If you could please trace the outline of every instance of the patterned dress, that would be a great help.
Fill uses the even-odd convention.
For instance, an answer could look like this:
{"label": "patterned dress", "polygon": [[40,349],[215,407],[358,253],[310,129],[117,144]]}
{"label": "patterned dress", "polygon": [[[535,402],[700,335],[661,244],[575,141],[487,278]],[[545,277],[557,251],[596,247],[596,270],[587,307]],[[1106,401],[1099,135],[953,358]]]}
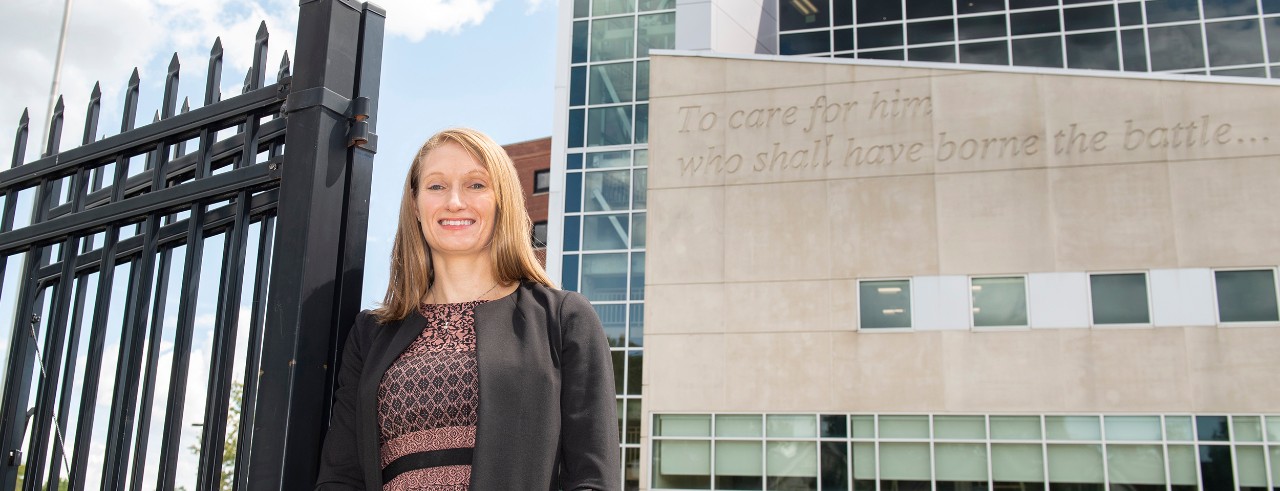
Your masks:
{"label": "patterned dress", "polygon": [[484,300],[450,304],[423,304],[419,311],[428,320],[424,330],[386,371],[380,384],[378,400],[381,463],[384,479],[383,491],[442,491],[467,490],[471,471],[470,452],[475,447],[479,385],[474,318],[474,308]]}

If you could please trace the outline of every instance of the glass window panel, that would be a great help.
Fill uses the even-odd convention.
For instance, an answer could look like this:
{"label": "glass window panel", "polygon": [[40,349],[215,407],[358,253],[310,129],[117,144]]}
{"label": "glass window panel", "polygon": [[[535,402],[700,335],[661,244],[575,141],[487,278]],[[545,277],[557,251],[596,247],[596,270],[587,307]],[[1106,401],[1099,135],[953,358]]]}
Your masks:
{"label": "glass window panel", "polygon": [[936,443],[935,448],[935,465],[936,479],[940,481],[980,481],[984,483],[987,481],[987,457],[985,444],[963,443]]}
{"label": "glass window panel", "polygon": [[1013,64],[1019,66],[1051,67],[1058,68],[1063,67],[1061,38],[1057,36],[1047,37],[1012,40]]}
{"label": "glass window panel", "polygon": [[1094,416],[1045,416],[1045,427],[1047,439],[1052,440],[1100,440],[1101,436],[1098,417]]}
{"label": "glass window panel", "polygon": [[874,444],[869,442],[852,442],[853,462],[853,475],[855,479],[864,479],[873,480],[875,477],[876,456]]}
{"label": "glass window panel", "polygon": [[1076,34],[1066,36],[1067,60],[1067,68],[1111,70],[1116,70],[1120,69],[1116,34],[1112,32],[1100,32],[1096,33]]}
{"label": "glass window panel", "polygon": [[912,48],[908,50],[908,59],[914,61],[952,62],[955,62],[955,50],[953,46],[948,45],[941,46],[918,48]]}
{"label": "glass window panel", "polygon": [[1261,418],[1258,416],[1232,416],[1233,437],[1233,441],[1238,442],[1263,442],[1261,426]]}
{"label": "glass window panel", "polygon": [[1225,445],[1202,445],[1198,447],[1201,481],[1204,490],[1230,490],[1235,488],[1230,447]]}
{"label": "glass window panel", "polygon": [[1112,5],[1103,5],[1063,9],[1063,21],[1067,31],[1115,27],[1115,13]]}
{"label": "glass window panel", "polygon": [[630,311],[629,324],[629,336],[628,340],[631,347],[643,347],[643,342],[644,332],[643,328],[644,322],[644,311],[643,304],[631,304],[629,307]]}
{"label": "glass window panel", "polygon": [[880,480],[930,481],[930,452],[928,443],[895,443],[885,442],[880,444]]}
{"label": "glass window panel", "polygon": [[763,436],[763,420],[760,414],[749,414],[747,415],[717,415],[715,418],[715,435],[718,437],[759,437]]}
{"label": "glass window panel", "polygon": [[1044,482],[1044,460],[1042,447],[1038,444],[991,444],[992,457],[992,480],[999,482]]}
{"label": "glass window panel", "polygon": [[994,416],[990,416],[991,436],[992,440],[1039,440],[1041,436],[1041,424],[1038,416]]}
{"label": "glass window panel", "polygon": [[710,489],[710,441],[659,441],[655,443],[653,459],[654,463],[654,487],[661,488],[696,489]]}
{"label": "glass window panel", "polygon": [[612,215],[595,215],[583,217],[583,250],[607,250],[626,249],[628,245],[628,218],[626,214],[614,214]]}
{"label": "glass window panel", "polygon": [[645,256],[644,252],[637,252],[632,254],[631,265],[631,289],[630,300],[644,300]]}
{"label": "glass window panel", "polygon": [[578,273],[579,255],[565,255],[562,260],[562,277],[561,284],[564,289],[570,291],[578,291]]}
{"label": "glass window panel", "polygon": [[598,65],[592,65],[590,71],[590,81],[589,104],[608,104],[632,101],[632,86],[633,64],[629,62]]}
{"label": "glass window panel", "polygon": [[699,414],[662,414],[656,416],[656,427],[654,432],[655,436],[711,437],[711,415]]}
{"label": "glass window panel", "polygon": [[778,437],[817,437],[816,420],[813,415],[766,415],[766,436],[771,438]]}
{"label": "glass window panel", "polygon": [[846,416],[842,415],[822,415],[819,419],[820,433],[823,438],[845,438],[848,434],[848,420]]}
{"label": "glass window panel", "polygon": [[1170,484],[1177,485],[1185,485],[1196,486],[1198,482],[1196,471],[1196,460],[1194,450],[1192,446],[1172,445],[1168,445],[1167,452],[1169,462],[1168,466],[1170,478]]}
{"label": "glass window panel", "polygon": [[584,142],[585,112],[583,109],[572,109],[569,111],[568,132],[568,140],[570,148],[578,148],[583,146]]}
{"label": "glass window panel", "polygon": [[1046,33],[1055,33],[1060,31],[1060,19],[1057,10],[1045,10],[1011,14],[1010,23],[1010,27],[1013,35],[1039,34]]}
{"label": "glass window panel", "polygon": [[778,485],[787,482],[803,482],[807,480],[773,479],[778,478],[798,477],[803,478],[817,478],[817,449],[814,441],[769,441],[766,445],[766,472],[770,480],[769,489],[804,489],[782,486]]}
{"label": "glass window panel", "polygon": [[[762,446],[762,442],[756,441],[716,441],[715,446],[715,471],[717,478],[716,489],[761,489],[762,476],[764,472]],[[745,477],[750,477],[755,479],[741,479]]]}
{"label": "glass window panel", "polygon": [[1010,9],[1017,9],[1041,7],[1058,5],[1058,0],[1009,0]]}
{"label": "glass window panel", "polygon": [[[1266,43],[1270,59],[1273,63],[1280,60],[1280,17],[1264,18],[1264,22],[1266,31]],[[1279,4],[1280,0],[1276,0]]]}
{"label": "glass window panel", "polygon": [[586,168],[591,169],[626,167],[631,165],[630,151],[622,150],[624,151],[600,152],[586,154]]}
{"label": "glass window panel", "polygon": [[902,11],[901,4],[897,2],[890,2],[882,0],[856,0],[856,4],[857,22],[860,24],[898,20],[902,20]]}
{"label": "glass window panel", "polygon": [[573,46],[571,59],[572,63],[582,63],[587,61],[589,23],[585,20],[581,21],[577,21],[573,23]]}
{"label": "glass window panel", "polygon": [[673,11],[667,13],[644,15],[638,16],[638,29],[636,57],[648,57],[650,49],[670,49],[675,47],[675,15]]}
{"label": "glass window panel", "polygon": [[822,483],[822,490],[827,491],[848,491],[849,472],[848,468],[849,464],[848,443],[841,441],[839,442],[820,442],[820,468]]}
{"label": "glass window panel", "polygon": [[630,350],[627,352],[628,362],[628,381],[627,394],[637,396],[641,395],[642,389],[643,358],[643,351],[637,350]]}
{"label": "glass window panel", "polygon": [[1162,485],[1166,483],[1163,451],[1160,445],[1108,445],[1107,452],[1108,473],[1112,484],[1133,484]]}
{"label": "glass window panel", "polygon": [[1194,20],[1199,18],[1198,0],[1160,0],[1158,1],[1147,1],[1145,4],[1148,22],[1153,24],[1158,23]]}
{"label": "glass window panel", "polygon": [[854,29],[849,28],[847,29],[837,29],[832,32],[833,51],[848,51],[854,49]]}
{"label": "glass window panel", "polygon": [[858,54],[858,58],[869,59],[896,60],[904,60],[904,53],[902,49],[889,49],[891,50],[886,50],[862,52]]}
{"label": "glass window panel", "polygon": [[958,26],[959,39],[964,40],[1006,36],[1006,31],[1005,16],[1002,14],[989,16],[961,18],[957,20]]}
{"label": "glass window panel", "polygon": [[[632,215],[632,223],[631,248],[644,248],[646,244],[647,221],[645,213],[636,213]],[[641,273],[644,271],[641,267]]]}
{"label": "glass window panel", "polygon": [[1269,14],[1276,13],[1280,13],[1280,0],[1262,0],[1261,5],[1262,3],[1263,12]]}
{"label": "glass window panel", "polygon": [[[1163,71],[1196,68],[1204,67],[1203,47],[1199,25],[1181,25],[1174,26],[1150,28],[1148,32],[1150,53],[1150,63],[1152,71]],[[1163,2],[1148,2],[1148,5],[1171,2],[1175,0],[1167,0]]]}
{"label": "glass window panel", "polygon": [[832,18],[833,26],[847,26],[853,24],[853,1],[841,1],[833,2],[832,9]]}
{"label": "glass window panel", "polygon": [[1130,26],[1141,25],[1143,21],[1142,11],[1140,2],[1132,2],[1130,3],[1122,3],[1118,5],[1119,17],[1119,23],[1124,26]]}
{"label": "glass window panel", "polygon": [[1210,23],[1205,24],[1205,31],[1208,48],[1210,66],[1220,66],[1263,63],[1264,59],[1260,27],[1257,19]]}
{"label": "glass window panel", "polygon": [[[647,208],[647,169],[637,169],[633,171],[632,204],[633,209],[643,209]],[[640,154],[637,151],[637,156]]]}
{"label": "glass window panel", "polygon": [[636,101],[647,101],[649,97],[649,60],[641,60],[636,62],[636,82],[635,97]]}
{"label": "glass window panel", "polygon": [[1271,443],[1280,443],[1280,416],[1271,415],[1266,417],[1267,432],[1267,441]]}
{"label": "glass window panel", "polygon": [[1150,322],[1146,278],[1145,273],[1132,273],[1128,274],[1095,274],[1090,276],[1090,286],[1093,320],[1094,324],[1145,324]]}
{"label": "glass window panel", "polygon": [[982,440],[986,439],[986,430],[984,417],[980,416],[934,416],[934,438],[939,439],[965,439]]}
{"label": "glass window panel", "polygon": [[880,415],[879,420],[879,438],[914,438],[925,439],[929,438],[929,425],[928,416],[906,415]]}
{"label": "glass window panel", "polygon": [[907,17],[911,19],[952,15],[953,11],[952,4],[952,0],[914,0],[907,2],[906,9]]}
{"label": "glass window panel", "polygon": [[585,17],[589,16],[590,0],[574,0],[574,17],[576,18]]}
{"label": "glass window panel", "polygon": [[957,1],[957,14],[966,14],[1002,10],[1004,9],[1004,0],[965,0],[963,1]]}
{"label": "glass window panel", "polygon": [[626,304],[592,304],[602,324],[607,339],[610,346],[615,347],[622,347],[625,345],[626,315]]}
{"label": "glass window panel", "polygon": [[630,170],[620,170],[618,171],[590,172],[584,174],[585,185],[584,190],[585,207],[586,211],[612,211],[628,209],[631,191],[630,186]]}
{"label": "glass window panel", "polygon": [[582,292],[589,300],[598,301],[616,301],[625,300],[627,283],[627,253],[615,253],[613,254],[599,254],[583,255],[582,260]]}
{"label": "glass window panel", "polygon": [[870,415],[855,415],[850,417],[851,432],[853,438],[874,438],[874,416]]}
{"label": "glass window panel", "polygon": [[1107,441],[1162,441],[1161,430],[1161,425],[1159,416],[1106,416],[1104,420]]}
{"label": "glass window panel", "polygon": [[830,51],[830,35],[828,31],[810,32],[786,34],[779,35],[779,49],[781,54],[786,55],[796,55],[803,54],[824,53]]}
{"label": "glass window panel", "polygon": [[640,144],[647,143],[648,131],[648,104],[637,104],[635,111],[635,143]]}
{"label": "glass window panel", "polygon": [[1273,483],[1280,483],[1280,446],[1271,446],[1269,449],[1271,465],[1271,478]]}
{"label": "glass window panel", "polygon": [[864,281],[859,284],[860,324],[861,329],[878,328],[905,328],[911,326],[910,294],[909,280],[889,280],[885,281]]}
{"label": "glass window panel", "polygon": [[948,42],[953,41],[955,36],[954,31],[953,21],[949,19],[943,20],[911,23],[907,25],[907,34],[908,42],[912,44],[920,44],[940,42]]}
{"label": "glass window panel", "polygon": [[610,352],[612,360],[612,364],[615,377],[615,394],[624,394],[625,390],[626,362],[625,351],[615,350]]}
{"label": "glass window panel", "polygon": [[869,49],[899,46],[903,45],[902,27],[899,25],[889,25],[885,26],[865,27],[857,29],[857,45],[859,49]]}
{"label": "glass window panel", "polygon": [[971,289],[972,296],[973,326],[978,327],[1007,326],[1027,326],[1026,291],[1024,277],[994,277],[992,278],[973,278]]}
{"label": "glass window panel", "polygon": [[1008,60],[1007,43],[1003,41],[998,41],[994,42],[961,44],[959,47],[959,57],[960,63],[988,64],[997,65],[1008,65]]}
{"label": "glass window panel", "polygon": [[639,443],[640,437],[640,429],[642,413],[641,404],[641,399],[626,399],[626,430],[624,438],[624,443]]}
{"label": "glass window panel", "polygon": [[580,224],[581,216],[565,216],[565,225],[563,241],[565,251],[579,251]]}
{"label": "glass window panel", "polygon": [[1057,445],[1051,444],[1047,446],[1048,468],[1048,477],[1050,482],[1061,483],[1104,483],[1102,453],[1100,445]]}
{"label": "glass window panel", "polygon": [[639,0],[639,11],[663,10],[674,9],[676,5],[676,0]]}
{"label": "glass window panel", "polygon": [[1255,0],[1207,0],[1203,2],[1203,9],[1205,18],[1209,19],[1214,18],[1253,15],[1257,14],[1257,5]]}
{"label": "glass window panel", "polygon": [[631,144],[631,119],[632,107],[628,105],[598,108],[592,108],[588,109],[587,140],[587,146],[618,145]]}
{"label": "glass window panel", "polygon": [[780,31],[786,31],[826,27],[830,27],[831,13],[828,7],[828,3],[820,0],[816,1],[810,0],[799,0],[795,1],[784,1],[778,2],[779,15],[778,19]]}
{"label": "glass window panel", "polygon": [[1195,416],[1197,441],[1213,441],[1224,442],[1229,441],[1229,434],[1226,416]]}
{"label": "glass window panel", "polygon": [[1266,69],[1263,67],[1257,67],[1253,68],[1226,69],[1214,70],[1210,72],[1211,75],[1220,76],[1247,77],[1262,78],[1266,78]]}
{"label": "glass window panel", "polygon": [[592,15],[599,16],[628,13],[633,12],[635,7],[635,0],[592,0]]}
{"label": "glass window panel", "polygon": [[1243,490],[1247,487],[1265,489],[1267,485],[1266,467],[1263,446],[1235,446],[1236,474],[1239,486]]}
{"label": "glass window panel", "polygon": [[1125,71],[1134,71],[1143,72],[1147,71],[1146,44],[1143,32],[1141,29],[1121,31],[1121,40],[1123,63]]}
{"label": "glass window panel", "polygon": [[585,104],[586,94],[586,66],[571,67],[570,94],[570,106],[579,106]]}
{"label": "glass window panel", "polygon": [[1192,424],[1190,416],[1165,416],[1165,433],[1167,441],[1192,441]]}
{"label": "glass window panel", "polygon": [[605,61],[633,57],[634,33],[634,17],[626,17],[592,20],[590,56],[590,61]]}

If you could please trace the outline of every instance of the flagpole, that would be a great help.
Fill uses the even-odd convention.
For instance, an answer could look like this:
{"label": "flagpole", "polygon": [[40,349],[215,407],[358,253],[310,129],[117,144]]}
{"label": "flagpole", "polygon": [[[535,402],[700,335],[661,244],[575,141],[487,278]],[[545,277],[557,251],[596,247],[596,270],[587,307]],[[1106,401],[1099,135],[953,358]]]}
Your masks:
{"label": "flagpole", "polygon": [[54,66],[54,70],[46,116],[46,122],[44,126],[44,148],[48,148],[50,135],[49,133],[52,122],[53,111],[58,96],[61,72],[62,67],[71,10],[72,0],[65,0],[61,29],[55,62]]}

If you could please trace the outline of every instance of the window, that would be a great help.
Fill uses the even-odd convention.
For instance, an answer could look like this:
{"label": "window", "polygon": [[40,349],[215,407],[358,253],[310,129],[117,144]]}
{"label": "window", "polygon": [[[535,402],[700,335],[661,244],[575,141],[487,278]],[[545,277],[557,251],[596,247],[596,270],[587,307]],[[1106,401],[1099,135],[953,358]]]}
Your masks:
{"label": "window", "polygon": [[1150,324],[1150,317],[1146,273],[1126,273],[1124,274],[1090,274],[1090,287],[1093,324]]}
{"label": "window", "polygon": [[534,189],[533,191],[535,194],[549,192],[550,188],[550,170],[537,170],[534,174]]}
{"label": "window", "polygon": [[901,280],[887,280],[863,281],[859,283],[860,329],[891,328],[911,328],[910,283],[908,279]]}
{"label": "window", "polygon": [[1027,295],[1024,276],[998,277],[971,278],[972,318],[974,327],[996,327],[1027,326]]}
{"label": "window", "polygon": [[533,248],[545,248],[547,241],[547,221],[539,221],[533,224],[532,236]]}
{"label": "window", "polygon": [[1280,320],[1280,314],[1277,309],[1277,293],[1275,281],[1275,271],[1270,269],[1260,270],[1237,270],[1215,271],[1215,282],[1219,322],[1225,323],[1236,322],[1275,322]]}

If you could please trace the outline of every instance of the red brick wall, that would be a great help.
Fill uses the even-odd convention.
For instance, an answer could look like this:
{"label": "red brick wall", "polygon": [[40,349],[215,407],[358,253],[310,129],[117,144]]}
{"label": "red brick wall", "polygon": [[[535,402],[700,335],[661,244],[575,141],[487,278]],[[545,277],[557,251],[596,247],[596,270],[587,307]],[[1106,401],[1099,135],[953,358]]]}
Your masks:
{"label": "red brick wall", "polygon": [[[520,180],[531,220],[535,222],[546,221],[548,216],[548,193],[533,194],[535,170],[550,170],[551,146],[551,138],[547,137],[528,141],[510,144],[503,147],[513,160]],[[545,263],[545,251],[539,250],[538,256]]]}

